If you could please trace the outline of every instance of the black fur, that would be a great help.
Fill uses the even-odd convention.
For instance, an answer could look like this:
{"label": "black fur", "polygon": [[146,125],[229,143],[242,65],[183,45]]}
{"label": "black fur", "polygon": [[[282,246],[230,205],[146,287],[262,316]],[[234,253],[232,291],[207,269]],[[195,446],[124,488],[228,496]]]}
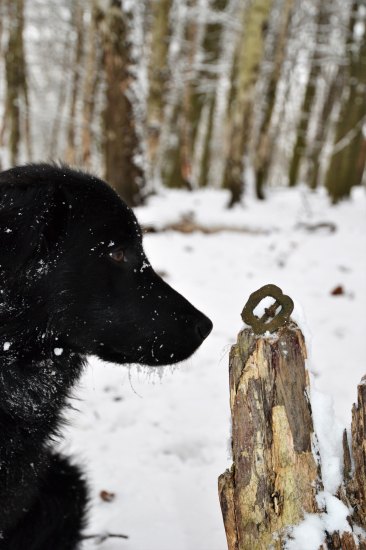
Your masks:
{"label": "black fur", "polygon": [[[191,355],[211,331],[211,321],[168,285],[154,272],[143,251],[140,228],[132,212],[106,183],[92,176],[63,167],[41,164],[15,168],[0,174],[0,501],[0,550],[70,550],[77,547],[85,521],[87,490],[79,469],[52,451],[52,438],[57,434],[62,421],[61,413],[71,389],[80,376],[87,354],[94,354],[105,360],[120,363],[139,363],[157,366],[178,362]],[[115,261],[110,254],[123,249],[125,261]]]}

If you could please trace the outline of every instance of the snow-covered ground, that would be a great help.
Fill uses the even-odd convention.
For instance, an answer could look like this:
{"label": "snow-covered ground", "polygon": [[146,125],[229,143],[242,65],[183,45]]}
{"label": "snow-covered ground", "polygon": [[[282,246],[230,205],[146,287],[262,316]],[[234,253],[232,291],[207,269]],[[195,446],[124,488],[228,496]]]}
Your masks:
{"label": "snow-covered ground", "polygon": [[[355,189],[350,201],[331,208],[323,192],[311,193],[302,188],[293,190],[281,189],[271,192],[264,203],[248,199],[244,206],[225,211],[227,196],[224,191],[200,191],[193,194],[177,191],[165,191],[136,212],[141,224],[162,226],[190,213],[201,224],[208,227],[242,228],[243,232],[225,231],[207,235],[202,233],[184,234],[170,231],[145,235],[145,249],[156,271],[164,272],[164,278],[214,321],[214,332],[190,360],[174,369],[148,370],[103,364],[93,357],[76,395],[82,399],[74,403],[80,411],[70,414],[70,426],[61,447],[83,464],[88,476],[93,497],[87,533],[97,534],[105,532],[127,534],[129,539],[109,539],[96,547],[105,550],[226,550],[226,543],[217,494],[217,478],[230,464],[228,447],[230,432],[228,381],[228,353],[242,325],[240,313],[250,293],[266,283],[278,284],[296,303],[296,317],[300,318],[310,351],[309,367],[313,373],[313,407],[320,440],[326,489],[332,492],[340,474],[340,435],[342,427],[349,424],[351,407],[356,397],[356,387],[366,370],[366,246],[366,200],[364,189]],[[297,542],[297,550],[311,550],[311,537],[307,536],[307,542]],[[99,495],[104,490],[116,494],[110,503],[105,501]],[[345,293],[334,296],[330,291],[341,285]],[[94,540],[83,543],[85,550],[96,548]],[[317,223],[330,224],[313,229]]]}

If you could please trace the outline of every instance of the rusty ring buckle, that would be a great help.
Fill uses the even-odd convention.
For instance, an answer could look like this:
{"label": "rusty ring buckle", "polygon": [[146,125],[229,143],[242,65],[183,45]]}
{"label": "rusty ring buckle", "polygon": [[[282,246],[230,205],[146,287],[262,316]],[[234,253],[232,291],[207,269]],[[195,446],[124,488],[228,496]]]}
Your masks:
{"label": "rusty ring buckle", "polygon": [[[291,314],[294,308],[294,304],[292,300],[289,296],[283,294],[282,290],[274,284],[267,284],[251,294],[241,314],[242,319],[246,324],[251,326],[255,334],[262,334],[268,331],[271,333],[288,323]],[[261,301],[267,297],[272,297],[276,300],[269,308],[265,308],[265,314],[259,319],[254,313],[255,309]],[[282,306],[280,311],[277,315],[276,312],[279,306]],[[272,318],[272,320],[267,320]]]}

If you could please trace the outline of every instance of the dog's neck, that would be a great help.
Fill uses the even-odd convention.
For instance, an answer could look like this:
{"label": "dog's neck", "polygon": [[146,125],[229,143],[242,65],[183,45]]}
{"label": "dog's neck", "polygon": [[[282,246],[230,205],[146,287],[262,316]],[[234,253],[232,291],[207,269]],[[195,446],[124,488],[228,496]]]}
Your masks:
{"label": "dog's neck", "polygon": [[55,435],[60,421],[62,409],[65,405],[72,389],[80,375],[85,362],[82,356],[60,346],[56,337],[48,339],[39,334],[33,338],[3,341],[0,344],[0,430],[5,425],[7,431],[11,425],[20,426],[29,433],[30,438],[33,434],[37,440],[42,437],[41,431],[45,433],[43,437]]}
{"label": "dog's neck", "polygon": [[36,334],[31,338],[9,338],[5,341],[0,338],[0,437],[1,441],[0,454],[0,510],[2,510],[0,530],[17,521],[17,514],[31,503],[37,486],[39,477],[48,467],[48,454],[49,442],[58,436],[58,431],[62,421],[62,411],[66,404],[72,388],[80,375],[84,364],[83,357],[60,347],[57,340],[53,339],[48,340],[40,335],[38,339]]}

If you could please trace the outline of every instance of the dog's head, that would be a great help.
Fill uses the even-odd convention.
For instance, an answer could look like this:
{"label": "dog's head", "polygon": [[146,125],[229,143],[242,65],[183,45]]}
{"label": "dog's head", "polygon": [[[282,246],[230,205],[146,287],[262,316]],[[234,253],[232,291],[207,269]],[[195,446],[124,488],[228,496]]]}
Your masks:
{"label": "dog's head", "polygon": [[1,322],[19,327],[18,318],[31,336],[81,354],[95,354],[107,361],[153,365],[171,364],[190,357],[212,330],[212,322],[161,279],[152,268],[143,250],[141,230],[133,213],[109,186],[95,177],[63,167],[42,164],[15,168],[0,174],[0,271],[2,279],[3,312]]}

